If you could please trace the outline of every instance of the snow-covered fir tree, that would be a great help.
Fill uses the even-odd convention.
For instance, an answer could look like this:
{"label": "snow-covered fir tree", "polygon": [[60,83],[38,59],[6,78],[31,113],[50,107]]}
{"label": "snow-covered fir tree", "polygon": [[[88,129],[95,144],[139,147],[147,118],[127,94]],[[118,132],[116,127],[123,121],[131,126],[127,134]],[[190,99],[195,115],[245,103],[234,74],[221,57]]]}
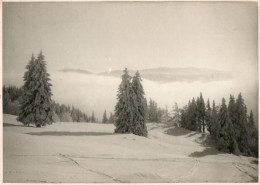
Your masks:
{"label": "snow-covered fir tree", "polygon": [[23,90],[24,90],[23,99],[20,112],[18,119],[20,121],[25,125],[34,124],[38,127],[40,127],[47,124],[51,124],[53,122],[52,117],[53,116],[52,101],[51,96],[52,96],[50,80],[49,76],[50,76],[47,72],[46,66],[46,62],[41,51],[36,60],[32,54],[31,59],[26,67],[27,71],[25,72]]}
{"label": "snow-covered fir tree", "polygon": [[142,80],[139,72],[137,71],[134,77],[133,78],[131,87],[132,91],[129,92],[135,93],[131,96],[132,98],[134,107],[133,112],[133,134],[135,134],[141,136],[147,136],[146,117],[146,100],[144,97],[144,91],[143,87],[141,83]]}
{"label": "snow-covered fir tree", "polygon": [[232,139],[230,133],[231,124],[231,120],[230,120],[227,108],[225,101],[225,100],[223,97],[221,107],[219,112],[219,116],[220,130],[217,136],[217,138],[218,148],[223,151],[230,151],[230,147],[232,143],[231,144]]}
{"label": "snow-covered fir tree", "polygon": [[118,102],[117,103],[115,107],[115,113],[116,119],[115,124],[116,128],[115,129],[115,133],[132,133],[133,131],[133,124],[132,126],[133,118],[133,108],[131,100],[131,97],[130,97],[132,93],[130,92],[131,90],[131,77],[129,76],[127,68],[124,70],[124,74],[122,76],[122,81],[120,85],[119,86],[117,97]]}

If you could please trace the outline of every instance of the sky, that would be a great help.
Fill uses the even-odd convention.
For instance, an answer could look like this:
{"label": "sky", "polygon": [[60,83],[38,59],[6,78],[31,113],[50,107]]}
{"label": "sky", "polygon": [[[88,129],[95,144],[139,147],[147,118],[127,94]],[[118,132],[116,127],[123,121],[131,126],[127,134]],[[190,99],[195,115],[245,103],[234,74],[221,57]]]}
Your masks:
{"label": "sky", "polygon": [[[94,2],[88,2],[38,3],[26,2],[19,3],[3,2],[3,78],[5,86],[11,83],[22,84],[22,76],[25,71],[25,67],[33,53],[37,56],[41,49],[46,58],[48,71],[52,76],[57,87],[53,87],[55,92],[62,92],[57,88],[62,74],[56,72],[62,69],[80,69],[95,72],[100,72],[127,68],[132,69],[141,69],[163,67],[187,67],[208,68],[229,72],[234,75],[234,88],[230,86],[233,82],[228,81],[222,88],[231,88],[223,90],[228,98],[230,91],[248,91],[247,96],[255,110],[257,106],[258,86],[258,21],[257,2]],[[214,84],[201,87],[196,84],[185,84],[185,89],[191,90],[196,88],[196,94],[186,96],[196,96],[201,89],[214,91]],[[159,88],[165,92],[157,93],[161,97],[172,91],[167,85],[159,87],[153,84],[146,87],[154,92]],[[220,88],[215,92],[222,96]],[[168,100],[164,99],[161,104],[165,104]],[[178,84],[179,88],[183,88],[183,84]],[[153,97],[157,94],[149,92]],[[208,95],[213,96],[213,92]],[[82,89],[82,93],[86,90]]]}
{"label": "sky", "polygon": [[84,2],[74,3],[17,3],[3,2],[3,54],[4,72],[24,72],[24,68],[33,52],[36,56],[42,50],[48,63],[48,70],[53,71],[64,68],[83,69],[95,72],[100,72],[110,69],[122,69],[126,67],[133,69],[140,69],[158,67],[196,67],[217,68],[223,70],[248,70],[255,73],[257,62],[257,2],[240,3],[206,2],[163,2],[159,3],[123,2],[89,3]]}

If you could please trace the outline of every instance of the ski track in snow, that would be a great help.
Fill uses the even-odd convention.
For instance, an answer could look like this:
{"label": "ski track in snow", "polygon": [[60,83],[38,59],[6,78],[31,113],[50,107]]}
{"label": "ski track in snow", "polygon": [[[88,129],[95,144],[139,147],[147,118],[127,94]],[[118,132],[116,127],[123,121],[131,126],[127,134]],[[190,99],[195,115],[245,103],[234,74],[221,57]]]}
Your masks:
{"label": "ski track in snow", "polygon": [[75,164],[80,168],[90,172],[95,173],[102,176],[109,178],[110,178],[114,181],[119,183],[123,183],[124,182],[116,178],[101,172],[95,171],[91,169],[88,169],[80,165],[76,160],[72,158],[67,156],[68,155],[60,154],[58,155],[61,157],[67,159],[70,161],[71,161]]}

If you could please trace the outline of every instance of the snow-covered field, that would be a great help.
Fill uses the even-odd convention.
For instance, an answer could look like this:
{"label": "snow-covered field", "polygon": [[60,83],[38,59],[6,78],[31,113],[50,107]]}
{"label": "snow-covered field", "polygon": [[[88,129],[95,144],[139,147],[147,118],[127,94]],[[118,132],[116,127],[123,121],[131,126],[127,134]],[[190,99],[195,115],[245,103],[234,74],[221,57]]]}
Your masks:
{"label": "snow-covered field", "polygon": [[180,128],[170,127],[163,124],[148,123],[149,137],[147,138],[136,136],[132,134],[113,134],[114,126],[110,125],[86,123],[56,123],[52,125],[41,128],[31,127],[25,127],[14,119],[17,117],[10,115],[3,115],[3,155],[3,170],[4,182],[112,182],[258,182],[258,159],[250,157],[237,156],[218,152],[213,146],[213,142],[207,135],[203,135]]}

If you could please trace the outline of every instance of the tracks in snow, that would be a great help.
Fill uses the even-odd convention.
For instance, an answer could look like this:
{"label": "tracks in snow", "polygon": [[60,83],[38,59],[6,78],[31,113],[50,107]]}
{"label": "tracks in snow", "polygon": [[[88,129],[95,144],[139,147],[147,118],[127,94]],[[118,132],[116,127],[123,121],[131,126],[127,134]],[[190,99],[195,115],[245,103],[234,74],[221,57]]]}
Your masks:
{"label": "tracks in snow", "polygon": [[189,177],[193,176],[197,169],[200,162],[198,159],[195,159],[195,162],[192,168],[190,168],[192,169],[188,171],[186,175],[184,175],[174,178],[174,180],[173,181],[177,183],[179,182],[183,182],[183,180],[187,179]]}
{"label": "tracks in snow", "polygon": [[66,156],[68,155],[59,154],[60,157],[67,159],[71,161],[80,168],[85,170],[86,171],[87,171],[98,174],[99,175],[109,178],[116,182],[121,183],[122,183],[124,182],[112,176],[108,175],[104,173],[89,169],[86,168],[81,166],[78,162],[70,157]]}
{"label": "tracks in snow", "polygon": [[249,167],[255,170],[256,169],[248,165],[240,163],[237,163],[233,162],[232,165],[241,172],[246,175],[250,177],[251,179],[252,177],[252,182],[257,182],[258,181],[258,177],[256,177],[248,173],[248,170],[246,170],[245,171],[244,166]]}

